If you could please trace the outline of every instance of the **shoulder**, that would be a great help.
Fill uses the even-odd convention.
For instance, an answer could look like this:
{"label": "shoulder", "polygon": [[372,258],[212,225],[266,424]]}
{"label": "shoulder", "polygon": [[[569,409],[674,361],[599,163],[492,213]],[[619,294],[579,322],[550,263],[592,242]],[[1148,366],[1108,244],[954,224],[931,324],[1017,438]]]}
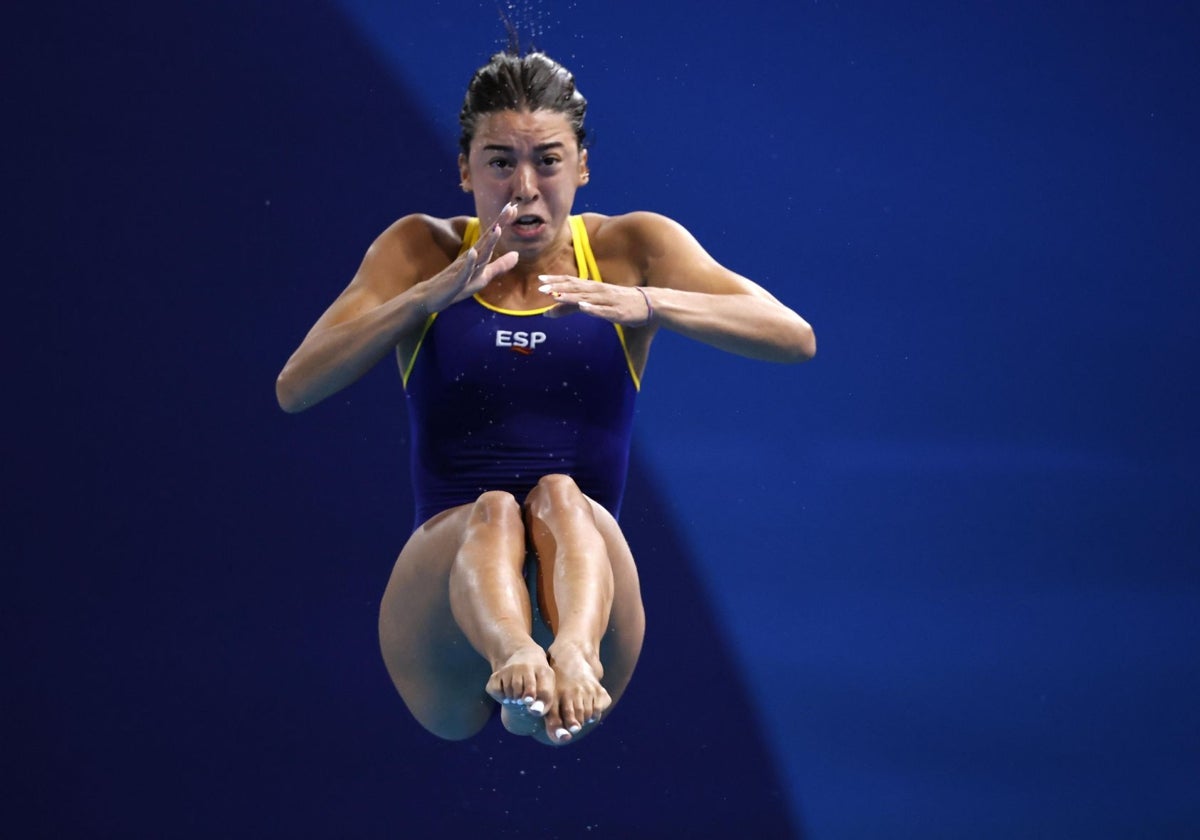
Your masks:
{"label": "shoulder", "polygon": [[446,254],[452,259],[457,253],[470,219],[464,216],[440,218],[424,214],[410,214],[398,219],[386,228],[371,245],[371,251],[382,252],[400,252],[410,259],[425,253],[432,255],[437,253]]}
{"label": "shoulder", "polygon": [[616,216],[602,216],[598,214],[584,214],[594,252],[598,260],[619,261],[629,266],[646,282],[653,282],[653,278],[661,274],[710,267],[712,259],[684,226],[669,217],[649,211],[636,211]]}
{"label": "shoulder", "polygon": [[396,220],[377,236],[367,250],[348,288],[372,300],[381,301],[394,296],[441,271],[456,258],[463,234],[469,221],[468,217],[438,218],[423,214],[411,214]]}
{"label": "shoulder", "polygon": [[465,217],[439,218],[423,214],[411,214],[396,220],[377,236],[368,249],[353,282],[375,289],[383,296],[389,297],[439,272],[456,258],[469,219]]}
{"label": "shoulder", "polygon": [[691,236],[682,225],[666,216],[650,211],[635,211],[629,213],[611,216],[594,213],[586,213],[582,215],[592,241],[598,245],[610,244],[615,245],[620,244],[630,247],[642,246],[666,239]]}
{"label": "shoulder", "polygon": [[698,246],[694,238],[681,224],[666,216],[648,211],[635,211],[629,213],[611,216],[589,213],[583,215],[596,257],[600,259],[622,259],[636,265],[645,270],[648,262]]}

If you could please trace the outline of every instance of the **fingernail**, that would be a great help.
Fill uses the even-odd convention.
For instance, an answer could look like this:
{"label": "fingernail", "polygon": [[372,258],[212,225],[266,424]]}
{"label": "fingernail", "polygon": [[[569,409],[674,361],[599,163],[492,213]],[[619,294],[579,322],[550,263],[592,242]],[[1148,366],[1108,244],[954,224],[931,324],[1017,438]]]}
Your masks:
{"label": "fingernail", "polygon": [[536,700],[529,708],[529,711],[534,714],[539,715],[543,714],[545,710],[545,706],[544,702],[540,700]]}
{"label": "fingernail", "polygon": [[571,726],[569,730],[572,735],[576,734],[582,730],[582,726],[578,724],[574,724],[576,725]]}
{"label": "fingernail", "polygon": [[580,309],[592,309],[593,305],[586,301],[579,301],[578,305]]}
{"label": "fingernail", "polygon": [[547,284],[539,287],[539,292],[545,293],[549,293],[551,290],[551,286]]}
{"label": "fingernail", "polygon": [[569,732],[565,729],[560,727],[555,731],[555,737],[557,740],[561,740],[569,736]]}

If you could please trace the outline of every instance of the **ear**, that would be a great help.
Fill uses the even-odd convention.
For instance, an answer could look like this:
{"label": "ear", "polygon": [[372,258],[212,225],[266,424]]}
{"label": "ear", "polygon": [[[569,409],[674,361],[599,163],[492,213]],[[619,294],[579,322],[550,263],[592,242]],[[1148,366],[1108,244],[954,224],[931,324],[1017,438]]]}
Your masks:
{"label": "ear", "polygon": [[472,193],[467,156],[461,153],[458,158],[458,163],[460,175],[460,186],[463,191],[467,193]]}
{"label": "ear", "polygon": [[587,149],[583,149],[580,154],[579,175],[579,186],[586,185],[590,179],[590,171],[588,167],[588,154]]}

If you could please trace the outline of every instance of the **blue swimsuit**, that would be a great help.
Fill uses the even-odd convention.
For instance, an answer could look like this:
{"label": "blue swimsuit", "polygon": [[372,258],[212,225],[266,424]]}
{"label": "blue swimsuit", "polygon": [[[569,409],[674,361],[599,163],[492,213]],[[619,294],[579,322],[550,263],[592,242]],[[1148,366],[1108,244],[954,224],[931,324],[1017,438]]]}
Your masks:
{"label": "blue swimsuit", "polygon": [[[573,477],[583,492],[617,516],[625,486],[635,397],[640,384],[632,368],[621,327],[583,313],[559,318],[541,317],[548,308],[525,311],[499,310],[475,296],[430,317],[414,355],[402,369],[410,422],[412,475],[418,526],[440,511],[471,502],[487,490],[509,491],[521,502],[542,476],[559,472]],[[601,282],[581,217],[570,217],[579,277]],[[478,220],[472,220],[463,239],[464,251],[478,239]]]}

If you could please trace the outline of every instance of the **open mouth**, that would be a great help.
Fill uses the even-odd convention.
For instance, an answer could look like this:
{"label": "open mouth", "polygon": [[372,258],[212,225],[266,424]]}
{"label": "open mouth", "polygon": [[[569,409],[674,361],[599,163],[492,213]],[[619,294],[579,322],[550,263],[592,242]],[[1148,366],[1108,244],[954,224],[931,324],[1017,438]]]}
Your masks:
{"label": "open mouth", "polygon": [[544,219],[536,215],[529,214],[518,217],[512,224],[512,229],[520,235],[527,236],[534,235],[541,231],[545,224]]}

